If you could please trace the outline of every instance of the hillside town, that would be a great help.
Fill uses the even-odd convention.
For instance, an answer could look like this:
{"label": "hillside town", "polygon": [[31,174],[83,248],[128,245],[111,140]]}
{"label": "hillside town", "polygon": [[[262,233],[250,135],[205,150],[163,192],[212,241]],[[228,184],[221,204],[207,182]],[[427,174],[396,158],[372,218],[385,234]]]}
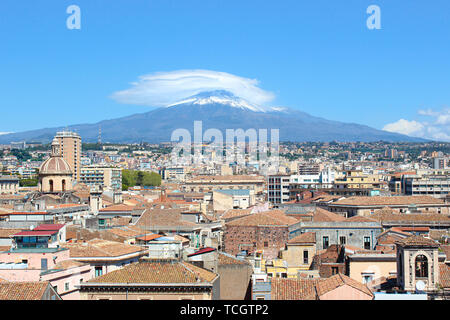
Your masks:
{"label": "hillside town", "polygon": [[130,145],[84,144],[76,132],[60,131],[49,145],[21,142],[1,146],[0,209],[0,300],[336,300],[447,300],[450,296],[450,143],[281,143],[277,171],[263,170],[255,162],[231,163],[215,161],[215,152],[205,151],[195,165],[172,165],[170,144],[138,144]]}

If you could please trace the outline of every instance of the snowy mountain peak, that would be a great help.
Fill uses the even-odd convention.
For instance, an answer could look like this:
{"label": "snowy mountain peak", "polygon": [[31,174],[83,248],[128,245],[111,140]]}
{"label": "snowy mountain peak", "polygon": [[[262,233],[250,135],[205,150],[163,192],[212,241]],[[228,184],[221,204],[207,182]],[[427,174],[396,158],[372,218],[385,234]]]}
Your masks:
{"label": "snowy mountain peak", "polygon": [[217,90],[213,91],[202,92],[193,96],[187,98],[166,107],[178,106],[183,104],[196,105],[201,105],[220,104],[229,106],[237,108],[250,110],[256,112],[264,112],[271,111],[271,109],[267,108],[251,103],[244,99],[236,96],[232,93],[228,91],[224,90]]}

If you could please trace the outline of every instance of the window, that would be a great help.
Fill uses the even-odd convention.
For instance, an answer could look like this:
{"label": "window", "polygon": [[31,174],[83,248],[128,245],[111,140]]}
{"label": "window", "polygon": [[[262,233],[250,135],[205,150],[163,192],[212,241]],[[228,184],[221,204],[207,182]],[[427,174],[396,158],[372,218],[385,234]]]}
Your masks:
{"label": "window", "polygon": [[373,280],[373,276],[368,274],[364,275],[363,276],[363,284],[366,284],[372,281]]}
{"label": "window", "polygon": [[364,237],[364,249],[366,250],[370,250],[371,248],[371,244],[370,237]]}
{"label": "window", "polygon": [[95,277],[98,277],[102,275],[103,273],[103,268],[100,266],[96,266],[95,269]]}
{"label": "window", "polygon": [[338,267],[332,267],[331,270],[332,268],[331,272],[332,270],[332,275],[338,274],[339,272]]}
{"label": "window", "polygon": [[340,244],[342,245],[346,245],[346,237],[344,236],[340,236],[339,239]]}
{"label": "window", "polygon": [[66,282],[65,285],[65,291],[69,291],[70,286],[69,282]]}
{"label": "window", "polygon": [[307,264],[309,263],[309,259],[308,254],[310,253],[306,250],[304,250],[303,253],[303,264]]}
{"label": "window", "polygon": [[256,300],[265,300],[265,297],[263,296],[258,296],[257,295]]}
{"label": "window", "polygon": [[416,278],[428,278],[428,260],[426,256],[422,255],[418,255],[415,260],[415,261]]}
{"label": "window", "polygon": [[47,259],[41,259],[41,270],[47,270]]}
{"label": "window", "polygon": [[323,249],[327,249],[329,245],[329,237],[327,236],[323,236]]}
{"label": "window", "polygon": [[267,248],[268,247],[268,243],[266,240],[264,243],[264,247]]}

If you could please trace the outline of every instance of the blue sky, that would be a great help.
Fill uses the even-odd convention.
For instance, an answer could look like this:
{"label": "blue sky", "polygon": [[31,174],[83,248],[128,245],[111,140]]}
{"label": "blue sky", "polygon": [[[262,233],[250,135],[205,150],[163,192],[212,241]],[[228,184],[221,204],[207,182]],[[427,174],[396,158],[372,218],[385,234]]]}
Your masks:
{"label": "blue sky", "polygon": [[[114,94],[128,89],[144,75],[185,70],[205,70],[225,73],[244,79],[256,80],[254,86],[273,95],[268,104],[294,108],[332,120],[359,123],[414,135],[450,140],[450,2],[446,0],[423,1],[343,0],[336,1],[264,0],[132,0],[57,0],[1,0],[0,5],[0,132],[11,132],[81,123],[91,123],[149,110],[149,106],[132,104],[112,98]],[[81,8],[81,30],[69,30],[66,26],[66,8],[73,3]],[[381,10],[381,30],[369,30],[366,25],[368,5],[377,4]]]}

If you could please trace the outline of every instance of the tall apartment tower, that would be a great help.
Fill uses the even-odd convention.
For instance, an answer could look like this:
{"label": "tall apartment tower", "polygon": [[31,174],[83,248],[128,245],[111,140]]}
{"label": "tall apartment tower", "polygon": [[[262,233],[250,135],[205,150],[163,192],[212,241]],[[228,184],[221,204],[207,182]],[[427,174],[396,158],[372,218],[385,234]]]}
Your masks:
{"label": "tall apartment tower", "polygon": [[76,133],[68,131],[62,131],[57,133],[55,137],[59,142],[63,159],[67,161],[71,168],[73,172],[73,180],[79,182],[80,180],[81,164],[82,146],[81,137]]}

